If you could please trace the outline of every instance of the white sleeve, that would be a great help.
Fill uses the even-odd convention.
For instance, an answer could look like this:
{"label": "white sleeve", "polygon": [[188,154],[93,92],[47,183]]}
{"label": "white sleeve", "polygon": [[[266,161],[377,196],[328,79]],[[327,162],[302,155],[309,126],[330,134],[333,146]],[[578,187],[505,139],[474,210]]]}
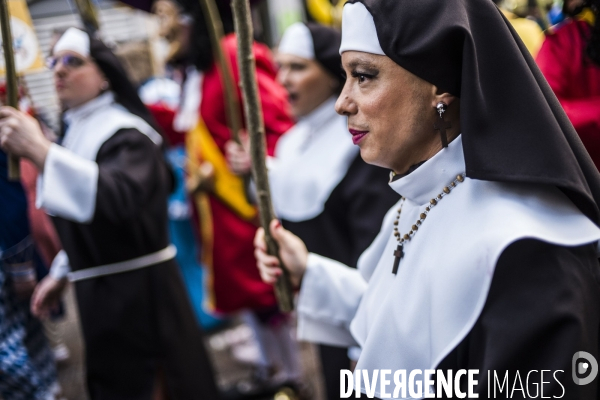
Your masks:
{"label": "white sleeve", "polygon": [[71,270],[68,257],[65,251],[61,250],[55,257],[52,262],[49,273],[50,276],[58,280],[62,279],[62,278],[66,277]]}
{"label": "white sleeve", "polygon": [[46,157],[43,173],[39,175],[37,185],[36,208],[43,208],[50,214],[76,222],[83,223],[91,221],[95,211],[99,169],[97,163],[86,159],[56,144],[52,144]]}
{"label": "white sleeve", "polygon": [[346,347],[358,345],[349,331],[349,326],[355,315],[363,294],[367,287],[367,282],[363,279],[358,270],[346,266],[333,260],[311,253],[308,258],[307,269],[303,278],[297,306],[298,320],[298,338],[307,341]]}

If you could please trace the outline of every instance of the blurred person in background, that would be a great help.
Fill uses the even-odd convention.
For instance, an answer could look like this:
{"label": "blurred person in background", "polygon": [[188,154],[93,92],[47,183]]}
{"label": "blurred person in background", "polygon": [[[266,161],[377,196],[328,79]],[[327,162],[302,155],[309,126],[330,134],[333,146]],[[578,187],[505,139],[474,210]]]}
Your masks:
{"label": "blurred person in background", "polygon": [[[273,392],[283,385],[299,386],[298,370],[294,366],[295,361],[294,342],[287,327],[289,317],[279,312],[272,287],[262,282],[256,270],[252,242],[258,223],[257,209],[247,198],[244,178],[236,175],[229,169],[225,157],[225,145],[233,136],[228,124],[224,88],[219,69],[213,57],[214,53],[202,11],[197,0],[181,1],[182,15],[186,16],[188,23],[178,51],[172,54],[170,65],[180,71],[182,76],[182,102],[174,120],[174,127],[187,132],[188,169],[190,177],[188,187],[192,192],[201,240],[202,260],[208,271],[208,299],[210,309],[223,316],[243,312],[244,319],[253,330],[259,349],[258,359],[252,361],[255,365],[254,375],[250,382],[242,382],[228,389],[231,396]],[[266,46],[255,43],[253,48],[256,59],[258,85],[264,119],[268,153],[272,154],[276,142],[280,135],[293,125],[288,109],[285,92],[275,81],[275,70],[270,51]],[[236,90],[233,94],[241,108],[242,103],[239,85],[236,38],[233,34],[233,21],[228,1],[217,1],[226,36],[222,40],[222,48],[230,65]],[[241,112],[237,117],[244,122]]]}
{"label": "blurred person in background", "polygon": [[[259,354],[250,361],[255,366],[253,378],[226,389],[230,396],[247,396],[277,392],[282,385],[298,386],[297,368],[293,367],[296,345],[287,328],[289,317],[279,312],[272,286],[262,282],[256,268],[252,241],[258,225],[257,207],[247,198],[244,178],[232,173],[225,158],[225,144],[233,137],[228,121],[224,87],[211,43],[206,21],[200,3],[195,0],[178,1],[160,0],[155,2],[131,2],[131,5],[147,11],[152,10],[160,17],[160,33],[170,44],[167,62],[171,77],[181,85],[181,101],[173,117],[172,128],[176,131],[185,133],[188,162],[187,186],[192,195],[196,228],[201,240],[201,261],[207,272],[207,307],[218,315],[227,316],[242,313],[244,319],[252,328],[258,343]],[[256,42],[253,46],[256,63],[257,80],[265,125],[267,150],[271,156],[277,139],[293,125],[285,91],[275,80],[275,68],[270,49]],[[233,34],[233,19],[228,0],[216,0],[225,34],[221,44],[233,74],[234,97],[240,106],[240,114],[235,116],[243,122],[241,93],[239,87],[236,38]]]}
{"label": "blurred person in background", "polygon": [[7,400],[54,400],[59,391],[53,354],[45,335],[42,324],[30,311],[29,302],[36,284],[47,273],[47,269],[35,245],[30,228],[26,193],[21,182],[8,181],[7,154],[0,150],[0,243],[0,398]]}
{"label": "blurred person in background", "polygon": [[194,319],[167,234],[167,198],[172,182],[161,149],[162,139],[153,126],[153,122],[115,55],[100,40],[72,27],[56,42],[49,64],[54,72],[56,90],[65,110],[63,117],[66,131],[61,145],[53,144],[44,137],[37,122],[27,115],[7,107],[0,109],[0,143],[8,152],[31,160],[39,171],[37,205],[51,215],[64,248],[55,258],[49,275],[36,288],[31,305],[33,313],[44,318],[52,310],[63,291],[68,279],[74,282],[86,351],[86,367],[88,391],[92,399],[149,400],[155,394],[180,399],[219,399],[211,367],[204,348],[202,334]]}
{"label": "blurred person in background", "polygon": [[[37,189],[36,184],[38,173],[37,168],[28,159],[20,159],[21,171],[21,182],[27,198],[27,212],[33,242],[45,266],[50,266],[55,257],[62,248],[55,229],[50,218],[46,213],[35,206],[35,201]],[[44,330],[52,348],[55,360],[59,362],[66,362],[70,356],[70,352],[57,331],[57,321],[63,314],[62,303],[60,309],[48,319],[43,320]],[[56,134],[50,129],[41,116],[33,107],[31,100],[28,95],[26,87],[22,81],[19,84],[19,109],[29,114],[38,120],[46,138],[53,142],[57,139]],[[6,85],[2,84],[0,88],[0,101],[2,105],[6,104]]]}
{"label": "blurred person in background", "polygon": [[[164,149],[166,158],[174,177],[174,188],[168,199],[169,233],[173,244],[177,250],[176,260],[181,270],[184,282],[198,321],[206,331],[215,328],[224,322],[210,313],[203,305],[206,291],[201,283],[205,280],[206,274],[199,261],[200,250],[193,227],[194,221],[191,208],[190,199],[185,186],[185,173],[188,158],[185,147],[185,133],[174,128],[174,118],[181,100],[181,86],[168,76],[155,76],[153,57],[149,40],[119,43],[116,53],[129,75],[139,87],[139,96],[149,110],[160,129],[165,143]],[[159,35],[163,34],[163,19],[159,19]]]}
{"label": "blurred person in background", "polygon": [[511,11],[508,6],[506,0],[492,0],[497,5],[504,15],[509,21],[533,57],[535,57],[541,46],[544,39],[543,32],[538,23],[530,19],[520,17]]}
{"label": "blurred person in background", "polygon": [[576,0],[565,2],[565,12],[571,16],[558,25],[551,28],[547,31],[546,38],[536,59],[538,65],[553,90],[592,158],[597,168],[600,168],[600,11],[600,0]]}
{"label": "blurred person in background", "polygon": [[153,78],[140,87],[140,96],[152,114],[162,131],[166,144],[166,157],[175,178],[175,187],[169,198],[168,208],[170,233],[171,239],[177,250],[176,258],[182,272],[182,276],[197,318],[202,327],[206,329],[212,329],[217,327],[224,321],[205,308],[206,292],[204,283],[207,275],[205,269],[200,263],[201,250],[197,236],[198,232],[194,230],[194,224],[196,220],[192,211],[191,199],[185,184],[188,157],[185,144],[186,132],[175,130],[174,121],[180,101],[181,89],[176,82],[168,78]]}
{"label": "blurred person in background", "polygon": [[[49,216],[35,206],[37,188],[36,183],[38,175],[37,167],[26,159],[20,159],[21,180],[27,199],[27,209],[32,238],[36,248],[45,266],[50,266],[54,258],[62,248],[58,236]],[[57,362],[66,362],[70,356],[70,352],[57,331],[57,319],[63,315],[62,308],[49,319],[43,320],[44,329],[51,346]],[[19,90],[19,109],[27,113],[37,119],[46,138],[53,142],[57,139],[55,132],[50,129],[41,116],[33,107],[25,86],[20,81]],[[6,104],[6,85],[0,85],[0,98],[2,105]]]}
{"label": "blurred person in background", "polygon": [[[348,139],[347,117],[336,114],[335,101],[343,85],[344,80],[339,51],[341,36],[338,30],[312,23],[296,23],[288,28],[281,39],[276,55],[276,61],[279,66],[277,79],[286,89],[297,124],[279,139],[274,154],[268,161],[271,190],[275,212],[285,228],[297,235],[304,241],[311,252],[328,257],[355,268],[360,255],[371,243],[377,234],[385,213],[400,198],[387,184],[389,171],[365,163],[360,156],[358,148]],[[325,380],[327,400],[339,399],[340,369],[350,369],[347,347],[321,344],[319,348],[321,365]],[[227,145],[228,160],[234,171],[242,176],[250,172],[250,156],[247,148],[230,141]]]}

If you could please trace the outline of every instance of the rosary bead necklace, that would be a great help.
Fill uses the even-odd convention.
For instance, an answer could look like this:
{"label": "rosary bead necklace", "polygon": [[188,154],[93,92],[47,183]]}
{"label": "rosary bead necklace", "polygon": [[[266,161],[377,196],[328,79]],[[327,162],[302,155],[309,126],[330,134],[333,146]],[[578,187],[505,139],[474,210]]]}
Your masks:
{"label": "rosary bead necklace", "polygon": [[398,229],[399,221],[401,214],[402,208],[406,200],[406,199],[403,195],[397,213],[394,223],[394,228],[393,232],[398,242],[397,248],[394,252],[394,258],[395,256],[392,272],[395,276],[398,270],[400,261],[404,255],[403,246],[412,239],[420,227],[424,222],[428,214],[445,196],[449,195],[454,188],[460,183],[464,181],[465,173],[456,176],[456,177],[449,185],[444,187],[442,191],[435,197],[430,200],[430,203],[420,215],[418,220],[412,226],[410,231],[402,236]]}

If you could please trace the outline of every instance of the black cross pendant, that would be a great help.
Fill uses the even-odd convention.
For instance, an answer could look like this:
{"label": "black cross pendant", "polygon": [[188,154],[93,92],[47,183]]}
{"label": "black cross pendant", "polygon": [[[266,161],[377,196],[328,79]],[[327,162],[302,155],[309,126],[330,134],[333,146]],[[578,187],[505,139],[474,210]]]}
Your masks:
{"label": "black cross pendant", "polygon": [[442,145],[444,148],[448,147],[448,141],[446,133],[446,129],[450,129],[451,127],[451,123],[449,122],[444,121],[443,116],[440,116],[440,118],[439,123],[435,123],[434,125],[434,129],[440,131],[440,134]]}
{"label": "black cross pendant", "polygon": [[399,243],[394,253],[395,259],[394,261],[392,273],[396,276],[399,266],[400,260],[403,258],[404,254],[403,249],[403,245]]}

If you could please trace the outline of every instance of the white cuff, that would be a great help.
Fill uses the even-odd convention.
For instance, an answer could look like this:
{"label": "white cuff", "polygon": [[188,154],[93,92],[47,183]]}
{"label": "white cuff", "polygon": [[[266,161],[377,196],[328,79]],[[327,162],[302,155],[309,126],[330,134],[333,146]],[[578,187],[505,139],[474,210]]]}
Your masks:
{"label": "white cuff", "polygon": [[52,278],[59,280],[66,277],[71,270],[70,264],[69,263],[69,259],[65,251],[61,250],[55,257],[52,262],[50,269],[49,274]]}
{"label": "white cuff", "polygon": [[81,223],[90,222],[93,217],[95,210],[99,170],[97,163],[86,159],[56,144],[52,144],[45,160],[44,172],[38,176],[36,207],[45,209],[49,214]]}
{"label": "white cuff", "polygon": [[298,338],[303,340],[345,347],[357,344],[350,334],[349,327],[353,319],[367,284],[358,271],[333,260],[310,253],[308,258],[307,269],[303,278],[298,301]]}
{"label": "white cuff", "polygon": [[349,331],[345,326],[337,326],[320,320],[309,318],[311,317],[305,315],[301,318],[298,318],[297,333],[298,340],[309,342],[341,347],[346,347],[357,346],[357,343]]}

